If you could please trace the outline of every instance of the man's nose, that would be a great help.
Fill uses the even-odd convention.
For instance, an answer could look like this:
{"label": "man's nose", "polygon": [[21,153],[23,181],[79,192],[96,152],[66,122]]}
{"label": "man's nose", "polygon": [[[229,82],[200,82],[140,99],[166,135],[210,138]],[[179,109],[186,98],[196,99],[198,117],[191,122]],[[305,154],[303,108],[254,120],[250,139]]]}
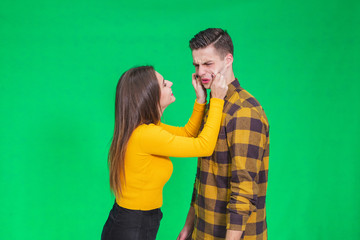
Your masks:
{"label": "man's nose", "polygon": [[198,68],[198,72],[197,73],[199,76],[203,76],[205,73],[205,68],[200,65]]}

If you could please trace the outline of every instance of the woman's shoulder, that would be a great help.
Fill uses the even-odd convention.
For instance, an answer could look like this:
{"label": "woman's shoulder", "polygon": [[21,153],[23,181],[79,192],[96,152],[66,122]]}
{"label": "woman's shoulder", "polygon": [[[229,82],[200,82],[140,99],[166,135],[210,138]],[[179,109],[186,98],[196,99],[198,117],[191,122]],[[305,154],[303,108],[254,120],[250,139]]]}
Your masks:
{"label": "woman's shoulder", "polygon": [[159,131],[161,131],[162,127],[156,124],[150,123],[152,124],[142,124],[137,127],[133,132],[133,135],[136,136],[140,136],[144,134],[153,134]]}

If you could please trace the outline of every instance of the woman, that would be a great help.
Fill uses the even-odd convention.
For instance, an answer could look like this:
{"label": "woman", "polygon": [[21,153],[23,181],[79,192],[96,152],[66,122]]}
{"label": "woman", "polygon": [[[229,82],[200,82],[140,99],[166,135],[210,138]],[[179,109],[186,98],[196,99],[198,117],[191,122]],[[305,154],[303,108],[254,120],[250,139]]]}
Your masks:
{"label": "woman", "polygon": [[113,139],[109,153],[110,186],[116,197],[116,201],[103,228],[102,240],[117,239],[128,240],[147,239],[155,239],[162,216],[160,208],[162,204],[162,190],[164,185],[170,177],[173,169],[169,156],[176,157],[194,157],[211,155],[214,149],[219,131],[224,100],[227,90],[227,86],[223,78],[218,73],[214,78],[211,90],[211,98],[208,119],[201,133],[197,136],[205,109],[206,92],[193,73],[192,83],[196,92],[197,100],[195,101],[193,113],[188,123],[182,128],[172,127],[159,122],[165,108],[175,100],[171,90],[172,83],[166,80],[150,66],[131,68],[121,76],[116,89],[115,112],[115,126]]}

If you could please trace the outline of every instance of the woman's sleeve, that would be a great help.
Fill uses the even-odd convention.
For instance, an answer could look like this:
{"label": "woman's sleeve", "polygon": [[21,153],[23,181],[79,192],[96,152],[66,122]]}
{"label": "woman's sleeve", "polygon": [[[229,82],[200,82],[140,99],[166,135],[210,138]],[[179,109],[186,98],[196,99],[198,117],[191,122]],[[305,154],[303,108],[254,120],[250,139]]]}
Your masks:
{"label": "woman's sleeve", "polygon": [[211,98],[208,119],[202,131],[197,138],[189,137],[177,136],[157,125],[149,125],[142,128],[138,135],[141,147],[144,152],[155,155],[174,157],[190,157],[209,156],[213,153],[219,132],[222,115],[224,100],[215,98]]}
{"label": "woman's sleeve", "polygon": [[192,137],[196,137],[198,134],[200,128],[206,105],[206,103],[202,104],[201,104],[196,101],[195,100],[193,111],[191,116],[189,120],[185,126],[183,127],[177,127],[171,126],[160,122],[160,126],[167,131],[175,135],[179,136]]}

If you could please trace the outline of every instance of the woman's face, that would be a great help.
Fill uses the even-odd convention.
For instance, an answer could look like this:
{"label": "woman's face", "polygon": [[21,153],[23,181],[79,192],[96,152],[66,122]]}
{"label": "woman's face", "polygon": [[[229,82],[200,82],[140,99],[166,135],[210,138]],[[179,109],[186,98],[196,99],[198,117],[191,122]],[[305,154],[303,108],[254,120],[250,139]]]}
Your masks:
{"label": "woman's face", "polygon": [[175,97],[174,97],[172,92],[171,87],[173,83],[169,81],[164,79],[162,75],[155,71],[156,76],[160,87],[160,106],[162,111],[164,111],[166,107],[175,101]]}

